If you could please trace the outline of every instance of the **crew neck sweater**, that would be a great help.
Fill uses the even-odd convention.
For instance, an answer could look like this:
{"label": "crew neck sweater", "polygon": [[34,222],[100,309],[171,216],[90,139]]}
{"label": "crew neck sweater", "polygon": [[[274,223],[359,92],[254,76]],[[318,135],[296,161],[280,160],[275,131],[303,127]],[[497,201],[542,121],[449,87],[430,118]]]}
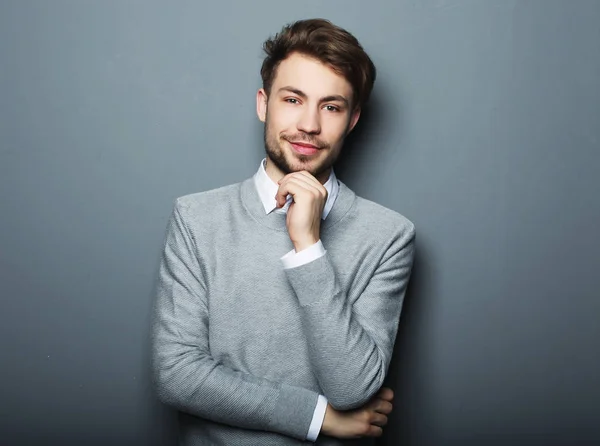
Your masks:
{"label": "crew neck sweater", "polygon": [[[414,225],[400,214],[357,196],[340,180],[338,196],[326,220],[321,222],[321,239],[327,253],[313,261],[295,268],[283,269],[280,258],[294,248],[287,233],[285,214],[275,213],[266,214],[251,178],[241,183],[178,198],[170,218],[158,277],[152,336],[153,368],[159,399],[179,410],[180,444],[185,446],[200,445],[295,445],[304,444],[319,394],[324,394],[334,409],[347,410],[361,406],[379,390],[387,373],[403,301],[414,258]],[[316,444],[341,445],[350,443],[320,434]]]}

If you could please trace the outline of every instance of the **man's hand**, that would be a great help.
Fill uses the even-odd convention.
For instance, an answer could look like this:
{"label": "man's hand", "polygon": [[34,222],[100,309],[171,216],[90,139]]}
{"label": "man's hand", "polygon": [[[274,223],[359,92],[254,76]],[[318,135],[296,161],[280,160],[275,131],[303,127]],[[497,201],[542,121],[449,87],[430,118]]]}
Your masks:
{"label": "man's hand", "polygon": [[288,210],[286,222],[289,236],[297,252],[307,248],[319,241],[321,218],[327,196],[327,190],[316,178],[306,171],[290,173],[279,181],[279,189],[275,197],[278,207],[282,207],[285,203],[288,194],[293,197],[293,202]]}
{"label": "man's hand", "polygon": [[340,411],[333,409],[328,403],[321,431],[322,434],[342,439],[354,439],[364,437],[377,437],[381,436],[383,431],[382,427],[387,424],[387,416],[392,410],[393,391],[388,388],[382,388],[370,401],[360,408],[348,411]]}

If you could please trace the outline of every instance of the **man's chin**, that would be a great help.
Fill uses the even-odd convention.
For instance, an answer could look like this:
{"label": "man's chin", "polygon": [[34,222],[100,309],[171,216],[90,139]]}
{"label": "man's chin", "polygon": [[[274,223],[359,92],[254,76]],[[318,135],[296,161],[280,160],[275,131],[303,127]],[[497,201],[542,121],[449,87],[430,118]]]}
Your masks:
{"label": "man's chin", "polygon": [[291,172],[306,171],[312,172],[319,170],[319,164],[313,157],[297,156],[293,160],[289,160],[287,164]]}
{"label": "man's chin", "polygon": [[313,155],[304,155],[295,153],[291,151],[286,153],[282,151],[279,154],[285,153],[285,155],[275,158],[271,158],[274,164],[285,174],[303,171],[307,171],[312,175],[317,177],[329,168],[323,167],[325,163],[320,157],[325,154],[320,150],[319,152]]}
{"label": "man's chin", "polygon": [[290,173],[302,171],[306,171],[316,178],[318,179],[321,175],[329,169],[329,167],[325,167],[320,163],[315,163],[310,161],[308,162],[300,163],[296,163],[289,165],[290,169]]}

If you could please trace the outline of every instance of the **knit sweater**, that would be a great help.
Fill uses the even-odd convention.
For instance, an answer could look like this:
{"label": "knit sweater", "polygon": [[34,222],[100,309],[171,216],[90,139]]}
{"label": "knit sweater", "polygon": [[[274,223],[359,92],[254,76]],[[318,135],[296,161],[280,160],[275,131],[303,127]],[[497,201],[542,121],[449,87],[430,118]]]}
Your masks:
{"label": "knit sweater", "polygon": [[[280,258],[293,248],[287,232],[285,215],[276,213],[265,214],[252,178],[241,183],[178,198],[170,218],[159,273],[154,311],[152,345],[153,369],[158,396],[165,403],[179,410],[180,445],[304,445],[319,393],[323,394],[334,408],[345,410],[361,406],[379,390],[387,372],[397,331],[399,317],[413,262],[414,244],[414,225],[400,214],[357,196],[341,181],[338,197],[327,219],[321,222],[321,239],[327,254],[297,268],[283,269]],[[351,444],[320,434],[316,444],[329,445]]]}

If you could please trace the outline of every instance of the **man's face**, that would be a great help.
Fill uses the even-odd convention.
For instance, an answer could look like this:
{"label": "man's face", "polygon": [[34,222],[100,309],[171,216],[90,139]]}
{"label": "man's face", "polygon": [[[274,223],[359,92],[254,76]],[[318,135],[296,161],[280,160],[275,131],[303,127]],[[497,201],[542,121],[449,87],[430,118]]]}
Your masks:
{"label": "man's face", "polygon": [[345,78],[317,60],[294,52],[279,64],[268,98],[264,89],[259,90],[257,96],[257,112],[261,121],[265,122],[265,146],[267,153],[267,172],[272,177],[281,177],[289,173],[304,170],[309,172],[322,182],[326,181],[331,167],[340,153],[344,139],[358,121],[360,109],[352,109],[353,94],[351,85]]}

